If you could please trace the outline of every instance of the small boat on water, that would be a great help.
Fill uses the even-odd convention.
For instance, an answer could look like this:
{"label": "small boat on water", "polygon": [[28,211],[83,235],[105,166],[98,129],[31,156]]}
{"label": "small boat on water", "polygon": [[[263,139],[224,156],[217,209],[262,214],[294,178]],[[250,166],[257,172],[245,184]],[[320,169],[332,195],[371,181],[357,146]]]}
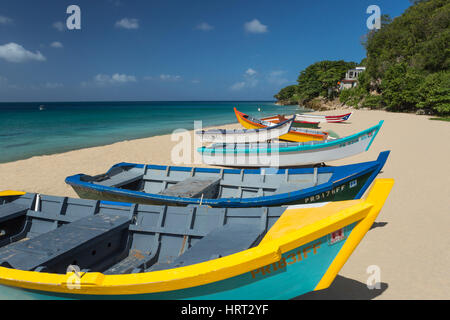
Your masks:
{"label": "small boat on water", "polygon": [[342,267],[373,224],[392,188],[394,180],[378,178],[366,199],[334,202],[300,206],[260,208],[210,208],[205,206],[172,207],[85,200],[32,194],[16,195],[7,193],[0,197],[0,229],[5,230],[0,239],[0,291],[16,299],[44,298],[71,299],[155,299],[290,299],[308,292],[328,288]]}
{"label": "small boat on water", "polygon": [[352,114],[353,113],[347,113],[347,114],[332,116],[317,115],[307,114],[297,114],[296,116],[298,121],[307,121],[323,123],[338,123],[343,122],[349,120]]}
{"label": "small boat on water", "polygon": [[[319,128],[320,121],[304,121],[294,120],[292,127],[305,128],[312,128],[316,129]],[[277,115],[269,117],[263,118],[261,120],[277,124],[279,123],[287,120],[286,116],[282,115]]]}
{"label": "small boat on water", "polygon": [[[290,131],[286,134],[279,137],[279,139],[284,140],[296,142],[317,141],[324,141],[329,137],[327,132],[292,127]],[[272,122],[261,120],[250,116],[241,112],[234,108],[235,115],[242,126],[247,129],[253,129],[264,128],[272,126]]]}
{"label": "small boat on water", "polygon": [[45,110],[45,105],[40,105],[39,108],[40,112],[41,111]]}
{"label": "small boat on water", "polygon": [[381,153],[376,161],[333,167],[298,168],[292,169],[227,169],[148,165],[127,163],[121,163],[117,164],[104,174],[93,176],[78,174],[66,178],[65,182],[70,185],[81,198],[117,201],[150,204],[162,204],[179,205],[200,204],[216,207],[249,207],[276,206],[288,204],[301,204],[325,201],[348,200],[361,197],[383,167],[389,155],[389,150]]}
{"label": "small boat on water", "polygon": [[196,135],[200,137],[203,142],[226,143],[241,143],[262,142],[278,138],[282,135],[287,134],[290,130],[295,117],[292,118],[264,128],[258,129],[216,129],[196,131]]}
{"label": "small boat on water", "polygon": [[285,167],[309,165],[346,158],[367,151],[371,145],[382,125],[384,121],[380,121],[378,125],[352,135],[338,139],[322,141],[312,141],[299,143],[293,142],[278,142],[256,143],[214,144],[208,147],[205,146],[198,149],[202,156],[202,160],[205,164],[235,167]]}

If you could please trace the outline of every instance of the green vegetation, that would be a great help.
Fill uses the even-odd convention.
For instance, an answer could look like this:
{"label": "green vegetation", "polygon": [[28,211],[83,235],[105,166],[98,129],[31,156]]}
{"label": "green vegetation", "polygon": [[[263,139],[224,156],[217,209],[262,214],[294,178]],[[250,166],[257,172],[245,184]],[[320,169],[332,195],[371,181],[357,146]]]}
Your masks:
{"label": "green vegetation", "polygon": [[430,120],[434,120],[445,121],[450,122],[450,116],[448,117],[444,117],[430,118]]}
{"label": "green vegetation", "polygon": [[298,84],[298,92],[299,98],[303,101],[308,101],[320,96],[328,98],[335,98],[337,95],[337,84],[345,75],[348,70],[357,66],[356,62],[347,62],[340,60],[342,61],[321,61],[311,65],[301,72],[297,80]]}
{"label": "green vegetation", "polygon": [[280,90],[280,92],[274,96],[277,100],[285,102],[288,101],[290,102],[301,103],[309,102],[320,96],[325,97],[330,99],[334,98],[338,95],[337,86],[338,82],[344,77],[346,72],[357,65],[355,62],[347,62],[340,60],[342,61],[321,61],[311,65],[301,72],[297,80],[298,84],[296,85],[291,85]]}
{"label": "green vegetation", "polygon": [[336,98],[339,94],[339,101],[355,107],[384,108],[390,111],[413,112],[421,109],[425,112],[437,114],[445,117],[450,115],[450,40],[450,2],[446,0],[414,0],[411,7],[406,10],[402,15],[392,20],[387,16],[382,16],[382,28],[378,30],[373,30],[366,35],[364,43],[368,56],[360,63],[368,68],[359,77],[357,87],[343,91],[339,93],[335,90],[336,84],[342,78],[346,71],[357,64],[341,61],[324,61],[313,64],[300,73],[297,86],[291,86],[291,99],[303,103],[319,96],[330,99]]}

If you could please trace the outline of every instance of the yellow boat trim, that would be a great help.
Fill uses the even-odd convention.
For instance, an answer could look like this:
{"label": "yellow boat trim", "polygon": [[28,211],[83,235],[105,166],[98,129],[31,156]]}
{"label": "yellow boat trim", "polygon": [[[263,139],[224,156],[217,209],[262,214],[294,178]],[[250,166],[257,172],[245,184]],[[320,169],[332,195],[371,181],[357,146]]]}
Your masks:
{"label": "yellow boat trim", "polygon": [[321,280],[316,287],[314,291],[325,289],[329,287],[343,266],[374,222],[385,202],[394,184],[394,179],[376,179],[375,183],[370,191],[366,201],[373,204],[373,205],[367,217],[359,222],[352,231],[347,240]]}
{"label": "yellow boat trim", "polygon": [[[265,241],[256,247],[241,252],[217,259],[193,265],[173,269],[142,273],[118,275],[105,275],[97,272],[81,274],[76,290],[70,287],[75,277],[75,273],[55,274],[18,270],[0,267],[0,284],[30,289],[61,293],[103,295],[118,295],[151,293],[169,291],[198,286],[219,281],[249,272],[280,260],[282,254],[312,241],[360,220],[371,219],[363,225],[369,225],[381,208],[387,194],[383,189],[393,180],[377,180],[367,200],[351,200],[352,205],[339,211],[330,213],[325,217],[299,229],[291,231],[280,237]],[[315,215],[317,208],[293,209],[286,210],[298,211],[303,210],[302,215]],[[351,233],[347,242],[354,239]]]}
{"label": "yellow boat trim", "polygon": [[10,190],[6,190],[4,191],[0,191],[0,197],[13,196],[18,196],[26,194],[26,192]]}

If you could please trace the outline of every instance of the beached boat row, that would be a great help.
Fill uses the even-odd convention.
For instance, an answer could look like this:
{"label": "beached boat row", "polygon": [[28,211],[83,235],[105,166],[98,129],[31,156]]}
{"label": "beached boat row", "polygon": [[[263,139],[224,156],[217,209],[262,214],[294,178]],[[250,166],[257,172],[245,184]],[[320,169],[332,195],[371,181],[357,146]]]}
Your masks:
{"label": "beached boat row", "polygon": [[[325,132],[293,127],[298,117],[273,116],[262,120],[234,111],[244,130],[207,130],[196,133],[205,142],[214,143],[199,149],[205,163],[235,168],[202,168],[130,163],[118,163],[105,173],[96,175],[78,174],[66,178],[66,183],[72,186],[81,199],[12,191],[0,191],[0,284],[17,297],[57,298],[214,299],[289,299],[311,291],[327,288],[376,219],[393,185],[393,179],[375,179],[387,161],[389,151],[382,152],[375,161],[334,167],[324,166],[323,162],[340,159],[368,150],[383,123],[345,138],[333,139]],[[373,182],[372,188],[365,199],[360,199]],[[349,114],[341,117],[341,121],[348,120]]]}

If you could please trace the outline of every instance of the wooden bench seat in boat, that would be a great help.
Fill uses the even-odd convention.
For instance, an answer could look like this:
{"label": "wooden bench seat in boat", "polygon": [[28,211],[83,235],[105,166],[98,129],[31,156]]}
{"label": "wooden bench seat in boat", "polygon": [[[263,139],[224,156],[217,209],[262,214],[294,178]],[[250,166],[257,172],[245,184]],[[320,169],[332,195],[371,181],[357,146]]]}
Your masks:
{"label": "wooden bench seat in boat", "polygon": [[102,242],[112,241],[113,237],[120,238],[119,234],[127,231],[131,218],[124,215],[99,214],[82,218],[53,230],[42,234],[30,239],[26,238],[21,241],[8,245],[0,249],[0,265],[21,270],[34,270],[39,267],[39,271],[59,272],[63,272],[72,261],[67,260],[78,252],[85,251],[92,247],[93,250],[88,252],[89,257],[79,257],[90,260],[90,264],[84,261],[83,265],[88,265],[99,261],[109,254],[108,250],[99,250],[98,255],[95,250],[95,246]]}
{"label": "wooden bench seat in boat", "polygon": [[204,237],[193,245],[171,263],[156,264],[147,271],[162,270],[195,264],[233,254],[240,251],[245,250],[253,246],[258,241],[265,230],[262,230],[260,225],[256,224],[246,224],[235,223],[231,224],[227,224],[221,227],[215,229],[210,232]]}
{"label": "wooden bench seat in boat", "polygon": [[204,198],[216,198],[219,191],[220,179],[218,178],[207,178],[191,177],[172,185],[160,192],[159,194],[171,196],[176,197],[195,198],[199,198],[203,195]]}
{"label": "wooden bench seat in boat", "polygon": [[13,203],[6,203],[8,204],[1,205],[0,208],[0,223],[6,221],[16,218],[20,216],[24,216],[27,212],[28,208],[24,205],[21,205]]}
{"label": "wooden bench seat in boat", "polygon": [[122,172],[115,174],[111,176],[107,179],[102,181],[96,182],[96,184],[109,187],[120,187],[136,181],[141,179],[143,177],[143,173],[142,172],[138,172],[122,171]]}

